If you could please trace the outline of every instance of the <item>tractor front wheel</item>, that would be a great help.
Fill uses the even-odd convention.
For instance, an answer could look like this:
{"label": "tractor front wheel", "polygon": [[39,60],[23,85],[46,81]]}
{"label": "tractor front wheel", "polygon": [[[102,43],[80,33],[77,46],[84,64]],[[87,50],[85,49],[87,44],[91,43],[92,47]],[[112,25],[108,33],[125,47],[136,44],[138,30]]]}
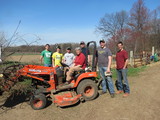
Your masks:
{"label": "tractor front wheel", "polygon": [[30,104],[33,109],[35,110],[39,110],[45,108],[47,100],[46,101],[46,96],[43,94],[39,94],[37,95],[33,95],[30,100]]}
{"label": "tractor front wheel", "polygon": [[82,94],[82,95],[86,101],[92,100],[96,98],[98,94],[98,88],[96,84],[93,80],[87,79],[82,81],[81,81],[77,88],[77,92],[78,94]]}

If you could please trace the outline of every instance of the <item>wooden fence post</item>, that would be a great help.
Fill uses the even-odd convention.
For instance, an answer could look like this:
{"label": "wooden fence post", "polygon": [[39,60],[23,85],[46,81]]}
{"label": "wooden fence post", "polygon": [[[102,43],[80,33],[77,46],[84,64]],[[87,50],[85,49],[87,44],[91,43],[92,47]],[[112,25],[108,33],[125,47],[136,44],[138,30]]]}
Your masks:
{"label": "wooden fence post", "polygon": [[154,50],[155,52],[154,46],[152,46],[152,56],[154,56]]}
{"label": "wooden fence post", "polygon": [[133,66],[133,51],[130,51],[130,65]]}

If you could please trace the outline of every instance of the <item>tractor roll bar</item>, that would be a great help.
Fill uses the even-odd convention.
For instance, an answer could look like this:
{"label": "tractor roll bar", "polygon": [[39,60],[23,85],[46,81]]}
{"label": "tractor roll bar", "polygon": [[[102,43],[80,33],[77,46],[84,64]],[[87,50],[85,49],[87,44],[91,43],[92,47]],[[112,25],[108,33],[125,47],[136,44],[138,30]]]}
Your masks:
{"label": "tractor roll bar", "polygon": [[89,50],[89,47],[92,42],[93,46],[93,51],[92,64],[92,71],[96,71],[96,64],[95,60],[96,56],[96,52],[97,46],[95,41],[91,41],[87,43],[87,52],[86,56],[87,60],[86,58],[87,68],[89,66],[88,62],[88,58],[89,52],[88,54]]}

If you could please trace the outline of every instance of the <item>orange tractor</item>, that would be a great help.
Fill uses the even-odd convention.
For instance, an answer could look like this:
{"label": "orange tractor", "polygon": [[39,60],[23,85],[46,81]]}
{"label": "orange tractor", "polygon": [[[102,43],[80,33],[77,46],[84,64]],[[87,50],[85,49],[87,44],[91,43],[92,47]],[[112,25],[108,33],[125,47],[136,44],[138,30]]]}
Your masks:
{"label": "orange tractor", "polygon": [[[64,72],[64,67],[65,69],[66,65],[62,63],[62,67],[57,67],[59,66],[53,67],[47,67],[35,65],[26,65],[22,68],[17,71],[16,72],[15,77],[12,79],[16,79],[21,76],[26,76],[32,78],[32,86],[34,86],[35,90],[32,95],[30,100],[30,104],[33,109],[37,110],[41,109],[45,107],[47,102],[47,98],[51,98],[52,102],[58,106],[62,107],[69,106],[75,104],[80,101],[85,101],[92,100],[96,98],[98,94],[98,87],[96,83],[97,74],[96,69],[95,59],[96,51],[96,42],[92,41],[87,44],[87,48],[89,51],[89,48],[90,44],[94,44],[92,46],[93,51],[92,68],[74,72],[73,77],[72,75],[72,80],[69,85],[64,84],[66,75]],[[87,63],[87,58],[86,61]]]}

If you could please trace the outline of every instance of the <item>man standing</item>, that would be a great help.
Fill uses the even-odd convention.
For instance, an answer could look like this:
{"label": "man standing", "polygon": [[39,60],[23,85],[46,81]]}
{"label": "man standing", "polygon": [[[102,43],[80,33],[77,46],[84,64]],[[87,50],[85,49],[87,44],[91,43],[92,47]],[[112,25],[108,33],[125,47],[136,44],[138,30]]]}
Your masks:
{"label": "man standing", "polygon": [[[91,59],[90,52],[88,51],[87,50],[86,46],[84,41],[81,41],[80,44],[81,50],[82,52],[87,58],[88,57],[88,63],[91,64]],[[87,56],[87,52],[88,52],[88,56]]]}
{"label": "man standing", "polygon": [[63,56],[63,54],[59,52],[61,52],[61,50],[60,46],[57,46],[56,48],[56,52],[53,53],[52,58],[52,63],[53,67],[56,66],[63,66],[61,64]]}
{"label": "man standing", "polygon": [[[124,90],[125,95],[124,93],[123,97],[127,97],[129,95],[130,91],[129,85],[127,77],[127,68],[128,60],[128,56],[127,52],[123,49],[123,43],[121,42],[120,41],[117,45],[119,50],[116,54],[116,64],[117,68],[116,66],[118,79],[117,82],[117,90],[118,88],[117,94],[119,94],[123,92]],[[124,80],[124,84],[123,85],[122,79]]]}
{"label": "man standing", "polygon": [[86,61],[86,59],[84,55],[81,51],[81,49],[82,48],[78,47],[74,50],[76,50],[76,53],[77,55],[73,64],[70,68],[68,72],[67,73],[67,78],[66,79],[67,83],[66,81],[67,85],[71,79],[72,75],[74,71],[78,71],[82,69],[85,69],[86,65],[85,59]]}
{"label": "man standing", "polygon": [[114,87],[112,79],[110,75],[105,75],[107,74],[111,74],[111,69],[110,71],[112,59],[112,55],[111,51],[107,48],[106,49],[106,44],[104,40],[100,40],[100,48],[97,49],[98,65],[99,71],[101,76],[103,80],[102,81],[102,93],[100,94],[103,94],[107,92],[107,85],[108,83],[108,87],[111,97],[113,98],[115,95]]}
{"label": "man standing", "polygon": [[71,54],[71,48],[67,48],[66,52],[67,50],[67,53],[65,53],[63,60],[65,64],[66,64],[70,67],[73,63],[75,56],[72,52]]}
{"label": "man standing", "polygon": [[52,57],[52,53],[53,52],[49,51],[50,45],[48,44],[45,45],[45,50],[41,52],[40,61],[42,65],[42,59],[44,59],[44,66],[49,67],[53,66],[52,65],[52,60],[51,55]]}

